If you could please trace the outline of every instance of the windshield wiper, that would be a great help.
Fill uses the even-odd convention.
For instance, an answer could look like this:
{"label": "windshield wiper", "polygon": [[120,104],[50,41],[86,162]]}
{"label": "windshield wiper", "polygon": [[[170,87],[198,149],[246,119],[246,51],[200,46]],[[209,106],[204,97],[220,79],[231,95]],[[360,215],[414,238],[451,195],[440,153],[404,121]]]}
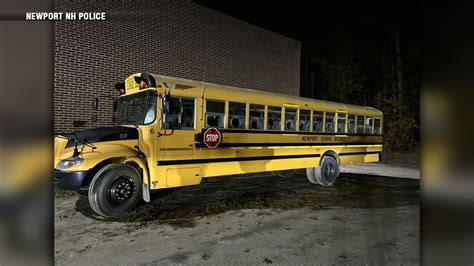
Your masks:
{"label": "windshield wiper", "polygon": [[89,141],[85,138],[83,142],[80,142],[83,144],[91,148],[93,149],[91,150],[96,150],[94,149],[98,148]]}
{"label": "windshield wiper", "polygon": [[[61,138],[74,141],[74,149],[72,158],[73,157],[77,157],[83,151],[79,152],[78,147],[78,143],[83,144],[83,146],[87,146],[91,148],[92,150],[96,150],[94,149],[98,148],[85,138],[84,139],[83,141],[80,141],[77,135],[73,132],[69,133],[59,132],[60,133],[55,135],[55,136]],[[74,137],[72,138],[71,138],[64,135],[70,135]]]}

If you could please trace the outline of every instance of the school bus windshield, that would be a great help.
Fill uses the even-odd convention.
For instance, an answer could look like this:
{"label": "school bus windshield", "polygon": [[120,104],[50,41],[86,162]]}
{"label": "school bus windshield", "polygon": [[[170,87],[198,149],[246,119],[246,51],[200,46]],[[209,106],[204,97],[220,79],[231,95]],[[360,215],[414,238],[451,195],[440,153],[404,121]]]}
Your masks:
{"label": "school bus windshield", "polygon": [[145,91],[142,92],[120,97],[118,101],[117,108],[117,123],[121,125],[140,125],[149,124],[155,121],[156,117],[156,113],[157,95],[155,91]]}

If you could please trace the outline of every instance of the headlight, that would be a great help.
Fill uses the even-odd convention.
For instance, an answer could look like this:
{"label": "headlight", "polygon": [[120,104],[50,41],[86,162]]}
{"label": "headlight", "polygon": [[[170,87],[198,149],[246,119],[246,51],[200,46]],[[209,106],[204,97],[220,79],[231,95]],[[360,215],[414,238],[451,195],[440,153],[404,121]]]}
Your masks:
{"label": "headlight", "polygon": [[69,158],[62,160],[57,164],[56,169],[61,170],[67,169],[73,167],[80,165],[83,161],[84,159],[77,157],[73,157]]}

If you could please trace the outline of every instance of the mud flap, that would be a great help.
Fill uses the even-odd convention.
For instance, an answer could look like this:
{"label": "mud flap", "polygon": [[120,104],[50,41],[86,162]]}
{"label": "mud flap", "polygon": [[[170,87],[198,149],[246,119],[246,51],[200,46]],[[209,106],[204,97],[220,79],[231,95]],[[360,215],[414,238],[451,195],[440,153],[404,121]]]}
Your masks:
{"label": "mud flap", "polygon": [[150,192],[148,184],[143,183],[142,186],[142,196],[144,201],[146,202],[150,202]]}

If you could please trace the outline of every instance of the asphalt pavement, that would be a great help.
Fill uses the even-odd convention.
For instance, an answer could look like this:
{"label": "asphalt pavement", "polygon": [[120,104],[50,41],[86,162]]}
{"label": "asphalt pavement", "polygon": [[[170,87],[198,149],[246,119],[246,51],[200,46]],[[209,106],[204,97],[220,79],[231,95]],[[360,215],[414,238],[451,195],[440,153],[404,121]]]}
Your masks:
{"label": "asphalt pavement", "polygon": [[55,199],[55,263],[59,265],[88,265],[93,264],[110,265],[206,264],[215,265],[258,264],[419,264],[419,172],[416,166],[396,165],[378,163],[342,167],[340,176],[333,187],[322,187],[308,182],[303,171],[297,171],[293,177],[282,178],[268,173],[246,176],[231,176],[206,179],[201,185],[160,191],[152,195],[152,203],[141,203],[126,217],[113,221],[105,221],[96,216],[88,206],[86,197],[59,193]]}

